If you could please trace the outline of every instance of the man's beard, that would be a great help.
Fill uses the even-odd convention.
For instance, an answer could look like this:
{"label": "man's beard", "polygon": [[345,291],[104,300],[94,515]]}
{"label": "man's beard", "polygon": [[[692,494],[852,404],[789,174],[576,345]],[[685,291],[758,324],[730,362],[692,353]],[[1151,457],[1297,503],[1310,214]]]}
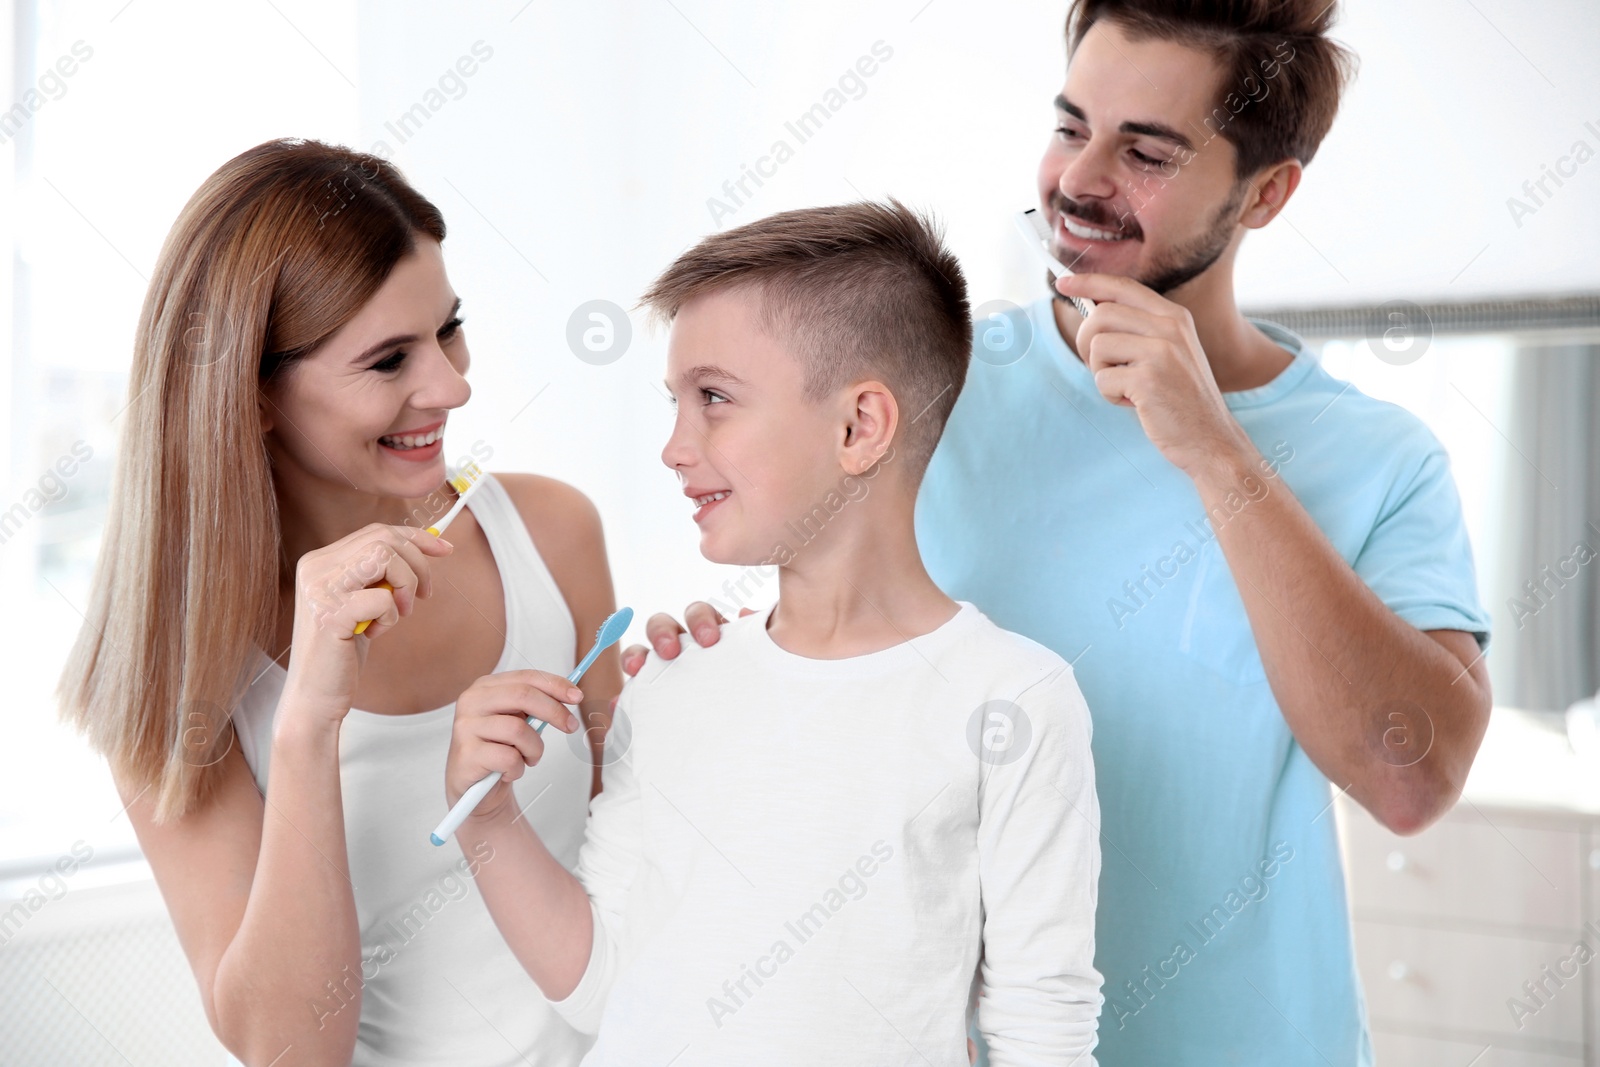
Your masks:
{"label": "man's beard", "polygon": [[[1242,202],[1246,183],[1237,181],[1226,202],[1218,209],[1206,230],[1193,240],[1175,250],[1142,275],[1134,275],[1134,280],[1162,296],[1195,278],[1213,265],[1226,250],[1233,237],[1236,224],[1234,216]],[[1052,277],[1051,282],[1052,295],[1058,300],[1068,299],[1055,290]]]}

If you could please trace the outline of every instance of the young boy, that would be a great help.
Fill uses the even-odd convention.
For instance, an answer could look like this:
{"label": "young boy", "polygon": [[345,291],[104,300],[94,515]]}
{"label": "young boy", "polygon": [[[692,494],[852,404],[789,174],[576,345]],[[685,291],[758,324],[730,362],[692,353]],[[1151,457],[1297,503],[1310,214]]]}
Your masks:
{"label": "young boy", "polygon": [[446,774],[449,802],[489,770],[507,774],[456,835],[463,849],[493,849],[475,879],[509,947],[559,1011],[597,1038],[585,1065],[967,1064],[967,1011],[978,980],[977,1021],[995,1065],[1093,1063],[1101,979],[1093,964],[1099,821],[1087,710],[1068,663],[1042,646],[998,627],[967,601],[952,601],[927,577],[912,533],[916,488],[966,376],[972,331],[963,273],[927,221],[893,200],[787,212],[704,239],[656,280],[642,303],[672,324],[666,384],[678,412],[662,461],[680,477],[708,560],[779,568],[777,604],[728,624],[719,643],[664,661],[653,655],[623,692],[575,878],[554,859],[516,809],[508,784],[543,751],[525,716],[535,711],[576,729],[544,693],[502,696],[491,711],[459,711]]}

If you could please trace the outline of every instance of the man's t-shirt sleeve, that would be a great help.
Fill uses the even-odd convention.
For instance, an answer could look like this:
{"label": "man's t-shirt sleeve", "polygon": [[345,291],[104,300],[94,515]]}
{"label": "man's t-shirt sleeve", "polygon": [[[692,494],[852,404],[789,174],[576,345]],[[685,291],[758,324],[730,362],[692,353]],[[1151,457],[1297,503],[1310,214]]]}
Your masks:
{"label": "man's t-shirt sleeve", "polygon": [[1429,447],[1408,477],[1396,482],[1384,503],[1375,526],[1354,561],[1354,570],[1388,607],[1401,618],[1421,630],[1460,630],[1473,633],[1482,649],[1486,647],[1491,623],[1479,600],[1473,558],[1459,497],[1446,454],[1430,432],[1422,431]]}

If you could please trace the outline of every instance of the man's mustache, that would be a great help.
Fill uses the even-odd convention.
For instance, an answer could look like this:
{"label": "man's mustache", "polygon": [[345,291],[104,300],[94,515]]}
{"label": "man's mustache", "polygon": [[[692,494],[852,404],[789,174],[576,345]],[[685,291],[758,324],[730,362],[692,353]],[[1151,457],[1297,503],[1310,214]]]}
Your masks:
{"label": "man's mustache", "polygon": [[1061,195],[1054,204],[1057,213],[1069,216],[1085,225],[1126,235],[1133,238],[1142,238],[1142,230],[1133,214],[1115,215],[1102,204],[1095,202],[1079,202]]}

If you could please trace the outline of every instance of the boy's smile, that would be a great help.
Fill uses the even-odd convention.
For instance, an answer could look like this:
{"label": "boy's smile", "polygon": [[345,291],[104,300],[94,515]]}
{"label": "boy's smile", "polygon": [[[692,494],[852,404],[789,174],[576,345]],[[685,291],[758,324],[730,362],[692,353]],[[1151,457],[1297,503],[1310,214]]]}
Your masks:
{"label": "boy's smile", "polygon": [[700,523],[715,505],[731,495],[732,490],[711,490],[695,486],[686,486],[684,490],[685,495],[691,498],[696,507],[693,517],[696,524]]}

